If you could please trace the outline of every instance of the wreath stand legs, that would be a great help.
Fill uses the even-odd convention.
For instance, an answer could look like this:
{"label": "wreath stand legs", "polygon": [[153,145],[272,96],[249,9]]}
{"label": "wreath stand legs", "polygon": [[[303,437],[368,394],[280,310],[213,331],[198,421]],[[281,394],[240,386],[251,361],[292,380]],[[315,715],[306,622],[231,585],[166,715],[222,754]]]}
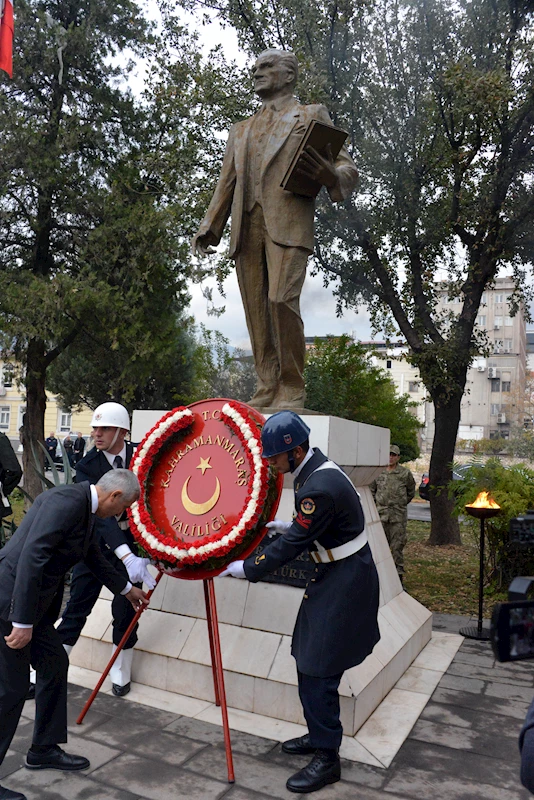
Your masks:
{"label": "wreath stand legs", "polygon": [[[83,720],[94,700],[112,667],[130,636],[146,606],[142,606],[135,614],[133,618],[100,678],[98,682],[83,708],[76,722],[78,725],[82,724]],[[151,597],[163,575],[162,571],[157,573],[155,587],[147,593],[147,599]]]}
{"label": "wreath stand legs", "polygon": [[[215,590],[213,578],[203,580],[207,622],[214,684],[215,704],[221,708],[228,775],[228,783],[234,783],[235,779],[227,708],[217,612]],[[133,630],[145,608],[143,606],[135,615],[76,721],[78,725],[82,724],[83,720],[105,680]],[[156,586],[164,574],[160,571],[156,578]],[[154,587],[146,596],[150,598],[156,587]]]}
{"label": "wreath stand legs", "polygon": [[214,684],[215,702],[221,708],[228,775],[228,783],[234,783],[235,779],[226,698],[219,632],[215,590],[213,578],[203,579],[206,608],[206,613]]}

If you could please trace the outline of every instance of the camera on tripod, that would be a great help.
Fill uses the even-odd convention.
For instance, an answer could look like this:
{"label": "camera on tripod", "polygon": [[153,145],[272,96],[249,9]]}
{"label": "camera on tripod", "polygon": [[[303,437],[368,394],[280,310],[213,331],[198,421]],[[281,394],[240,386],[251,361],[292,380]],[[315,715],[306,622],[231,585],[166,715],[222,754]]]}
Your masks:
{"label": "camera on tripod", "polygon": [[[518,576],[512,580],[508,592],[508,602],[497,603],[493,610],[490,631],[490,640],[495,657],[502,662],[534,658],[534,600],[528,600],[529,593],[534,584],[534,577]],[[529,548],[534,546],[534,510],[529,510],[526,514],[510,520],[509,541],[519,548]]]}

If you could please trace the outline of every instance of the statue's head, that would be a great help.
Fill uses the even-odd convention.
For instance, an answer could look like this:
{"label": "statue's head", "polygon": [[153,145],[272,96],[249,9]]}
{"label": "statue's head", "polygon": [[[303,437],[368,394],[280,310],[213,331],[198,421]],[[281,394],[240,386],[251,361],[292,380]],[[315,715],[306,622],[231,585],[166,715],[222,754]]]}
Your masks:
{"label": "statue's head", "polygon": [[292,93],[298,78],[298,62],[296,57],[292,52],[274,49],[268,49],[259,55],[252,69],[254,85],[254,90],[262,100],[268,99],[283,95]]}

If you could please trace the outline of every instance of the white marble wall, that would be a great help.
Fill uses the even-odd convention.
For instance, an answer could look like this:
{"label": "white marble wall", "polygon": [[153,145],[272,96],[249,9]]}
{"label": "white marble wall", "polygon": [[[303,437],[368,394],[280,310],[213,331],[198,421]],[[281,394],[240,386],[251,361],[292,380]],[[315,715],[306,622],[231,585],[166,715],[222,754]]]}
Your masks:
{"label": "white marble wall", "polygon": [[[379,574],[381,589],[379,619],[382,638],[366,661],[345,673],[340,688],[342,721],[346,735],[354,735],[416,658],[431,637],[431,613],[402,590],[368,485],[389,461],[389,430],[331,417],[311,416],[304,418],[312,430],[311,442],[344,467],[360,492],[366,519],[368,536]],[[290,654],[291,634],[303,591],[294,587],[266,583],[252,584],[242,580],[217,579],[215,583],[228,704],[232,707],[299,724],[304,723],[298,695],[295,663]],[[213,702],[213,684],[202,586],[200,582],[183,581],[165,576],[156,589],[149,609],[143,614],[133,665],[133,681]],[[102,672],[110,655],[111,629],[110,594],[104,589],[71,656],[71,663]],[[138,442],[163,412],[134,411],[132,438]],[[290,518],[293,510],[292,480],[286,476],[279,514],[281,518]]]}

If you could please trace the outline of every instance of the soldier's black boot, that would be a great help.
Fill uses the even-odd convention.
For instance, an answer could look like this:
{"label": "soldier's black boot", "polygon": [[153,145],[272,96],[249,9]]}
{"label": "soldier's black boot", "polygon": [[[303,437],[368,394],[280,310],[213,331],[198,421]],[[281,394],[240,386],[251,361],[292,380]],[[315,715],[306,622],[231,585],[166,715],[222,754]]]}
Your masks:
{"label": "soldier's black boot", "polygon": [[282,752],[293,755],[305,755],[314,753],[317,748],[311,746],[309,734],[302,735],[303,736],[286,741],[282,744]]}
{"label": "soldier's black boot", "polygon": [[286,784],[287,789],[292,792],[299,793],[309,793],[320,789],[327,785],[339,781],[341,773],[339,756],[337,751],[332,749],[318,749],[311,761],[307,766],[289,778]]}

